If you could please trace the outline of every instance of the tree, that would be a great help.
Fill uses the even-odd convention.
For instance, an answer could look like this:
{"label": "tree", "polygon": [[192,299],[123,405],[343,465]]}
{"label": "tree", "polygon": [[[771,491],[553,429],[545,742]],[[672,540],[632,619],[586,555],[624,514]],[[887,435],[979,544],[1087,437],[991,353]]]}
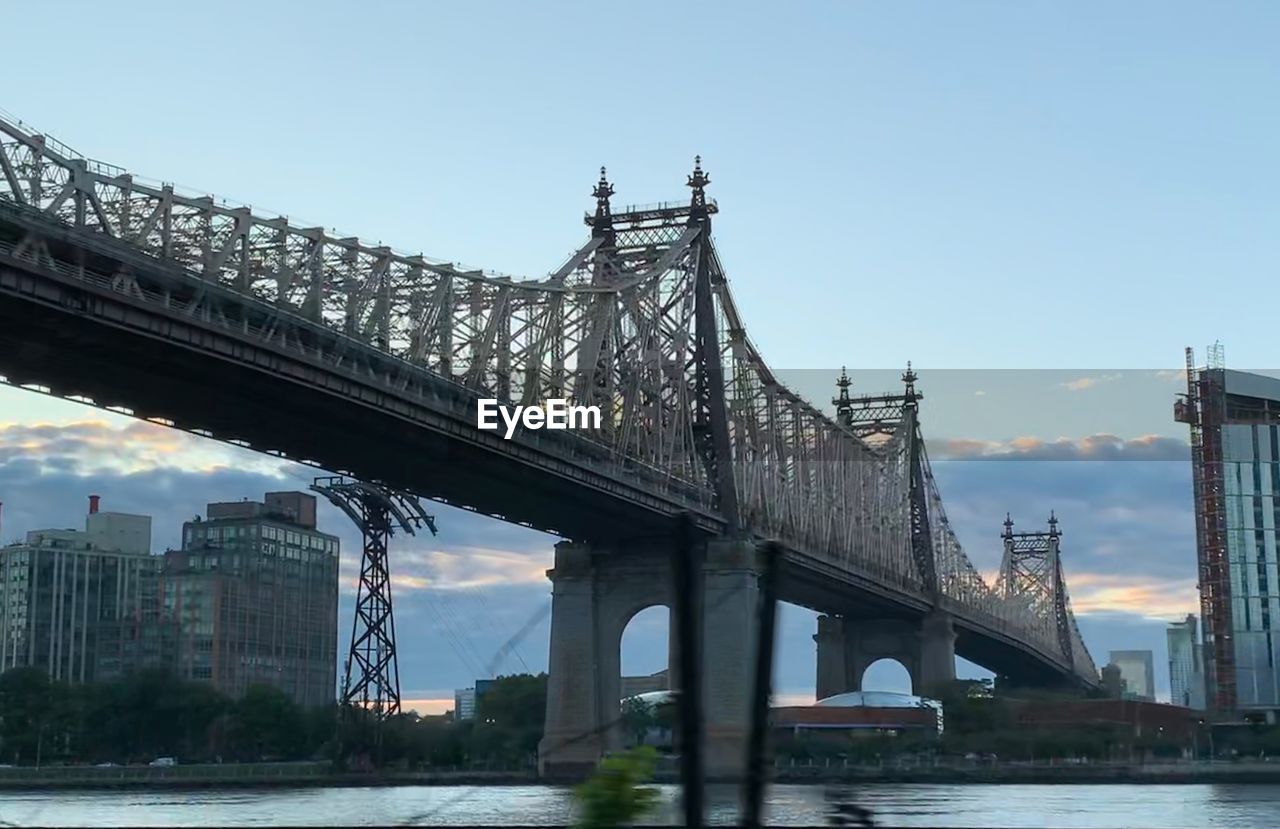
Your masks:
{"label": "tree", "polygon": [[0,756],[7,762],[18,764],[33,764],[42,759],[50,725],[65,712],[58,709],[65,703],[64,695],[57,694],[46,673],[40,668],[14,668],[0,675]]}
{"label": "tree", "polygon": [[255,761],[296,759],[306,753],[306,728],[301,709],[286,693],[272,686],[254,685],[248,688],[245,693],[234,705],[232,711],[232,733],[241,758]]}
{"label": "tree", "polygon": [[536,675],[524,674],[498,677],[477,699],[476,719],[472,731],[471,745],[473,759],[482,759],[487,763],[497,762],[503,765],[531,762],[536,755],[537,747],[543,735],[546,705],[547,674]]}
{"label": "tree", "polygon": [[650,729],[657,725],[657,717],[652,705],[637,697],[632,697],[624,700],[622,707],[622,718],[624,727],[634,745],[643,745]]}
{"label": "tree", "polygon": [[575,790],[575,796],[582,809],[577,825],[586,829],[629,825],[642,816],[652,807],[657,797],[656,789],[641,785],[650,780],[656,767],[657,755],[653,747],[641,746],[622,754],[609,757],[602,762],[590,779]]}

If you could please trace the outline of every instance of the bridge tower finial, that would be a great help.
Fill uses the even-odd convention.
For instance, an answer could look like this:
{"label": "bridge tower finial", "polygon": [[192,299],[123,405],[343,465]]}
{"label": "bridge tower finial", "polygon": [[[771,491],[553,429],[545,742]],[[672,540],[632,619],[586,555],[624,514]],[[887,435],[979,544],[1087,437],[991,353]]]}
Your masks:
{"label": "bridge tower finial", "polygon": [[613,232],[610,198],[615,192],[613,185],[607,180],[606,169],[603,165],[600,169],[600,178],[592,192],[592,196],[596,198],[597,203],[593,226],[593,236],[611,236]]}
{"label": "bridge tower finial", "polygon": [[692,191],[691,206],[692,214],[689,223],[696,223],[706,221],[708,215],[705,192],[705,188],[711,181],[709,176],[705,174],[702,168],[700,155],[696,155],[694,170],[687,178],[687,185]]}
{"label": "bridge tower finial", "polygon": [[1058,520],[1056,517],[1055,511],[1051,509],[1051,513],[1048,522],[1050,535],[1055,536],[1060,535],[1058,528]]}
{"label": "bridge tower finial", "polygon": [[833,398],[832,403],[836,406],[837,422],[846,427],[852,423],[852,403],[849,392],[852,382],[847,373],[847,367],[842,367],[841,372],[836,384],[839,391],[837,397]]}
{"label": "bridge tower finial", "polygon": [[911,361],[908,361],[906,370],[901,378],[905,385],[905,394],[908,405],[914,405],[919,398],[915,389],[915,384],[918,379],[918,375],[913,371]]}
{"label": "bridge tower finial", "polygon": [[1006,515],[1006,519],[1003,525],[1005,529],[1003,537],[1010,537],[1012,534],[1014,523],[1011,518],[1011,514],[1007,511]]}

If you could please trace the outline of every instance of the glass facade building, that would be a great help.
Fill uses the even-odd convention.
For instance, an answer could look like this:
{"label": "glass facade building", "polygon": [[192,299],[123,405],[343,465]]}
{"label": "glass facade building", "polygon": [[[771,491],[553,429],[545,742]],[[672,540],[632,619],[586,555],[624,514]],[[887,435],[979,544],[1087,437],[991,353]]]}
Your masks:
{"label": "glass facade building", "polygon": [[1277,572],[1277,528],[1280,524],[1280,379],[1223,368],[1220,357],[1205,369],[1195,369],[1188,351],[1188,396],[1177,405],[1176,418],[1191,425],[1200,588],[1204,634],[1204,656],[1208,703],[1216,711],[1235,714],[1263,711],[1270,719],[1280,707],[1280,576]]}
{"label": "glass facade building", "polygon": [[1167,629],[1167,638],[1171,695],[1171,704],[1198,710],[1205,709],[1205,680],[1202,649],[1198,635],[1197,617],[1189,614],[1184,621],[1171,623]]}
{"label": "glass facade building", "polygon": [[1229,398],[1246,398],[1250,403],[1228,406],[1228,410],[1247,415],[1253,410],[1272,409],[1271,422],[1234,422],[1230,415],[1222,427],[1227,559],[1229,563],[1232,631],[1238,708],[1280,708],[1280,578],[1277,574],[1276,528],[1280,521],[1280,396],[1280,380],[1224,370],[1225,389]]}
{"label": "glass facade building", "polygon": [[1124,684],[1124,694],[1126,698],[1148,701],[1154,701],[1154,662],[1152,650],[1119,650],[1110,652],[1109,662],[1119,668]]}

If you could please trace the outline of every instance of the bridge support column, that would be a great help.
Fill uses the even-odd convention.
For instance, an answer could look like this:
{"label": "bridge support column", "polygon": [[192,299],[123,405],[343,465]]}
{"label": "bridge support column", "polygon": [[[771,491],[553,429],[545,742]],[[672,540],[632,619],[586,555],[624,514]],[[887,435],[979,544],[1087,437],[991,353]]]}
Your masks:
{"label": "bridge support column", "polygon": [[934,610],[923,619],[920,631],[920,673],[916,689],[917,694],[932,693],[939,687],[955,680],[955,644],[956,636],[950,615],[940,610]]}
{"label": "bridge support column", "polygon": [[881,659],[894,659],[906,668],[911,677],[913,694],[922,694],[955,678],[955,633],[950,615],[940,611],[932,611],[919,624],[903,619],[862,619],[833,616],[819,616],[818,631],[814,638],[817,645],[817,669],[816,698],[821,699],[841,693],[863,690],[863,675],[870,665]]}
{"label": "bridge support column", "polygon": [[[556,546],[555,565],[548,573],[553,589],[548,689],[544,736],[539,746],[539,774],[549,777],[579,777],[591,771],[604,753],[624,747],[624,734],[620,722],[620,647],[623,630],[637,612],[654,605],[669,605],[672,591],[669,551],[651,545],[608,549],[564,541]],[[703,576],[704,593],[699,602],[703,630],[702,687],[704,718],[704,770],[710,778],[737,778],[744,774],[756,645],[759,573],[754,544],[718,539],[707,544]],[[670,641],[670,665],[675,666],[678,643],[673,632]],[[679,675],[672,673],[669,687],[679,689]]]}
{"label": "bridge support column", "polygon": [[550,776],[579,776],[593,769],[604,750],[604,736],[599,730],[603,725],[599,656],[597,600],[590,546],[569,542],[556,544],[554,568],[547,573],[553,584],[547,703],[544,735],[539,745],[539,773]]}
{"label": "bridge support column", "polygon": [[815,698],[819,700],[851,690],[851,678],[847,660],[848,650],[845,633],[846,621],[843,617],[824,615],[818,617],[818,631],[814,638],[817,650],[817,669]]}
{"label": "bridge support column", "polygon": [[755,546],[747,541],[713,540],[708,544],[704,570],[702,679],[705,746],[704,767],[708,779],[741,779],[745,775],[747,744],[750,727],[750,704],[758,641],[759,569]]}

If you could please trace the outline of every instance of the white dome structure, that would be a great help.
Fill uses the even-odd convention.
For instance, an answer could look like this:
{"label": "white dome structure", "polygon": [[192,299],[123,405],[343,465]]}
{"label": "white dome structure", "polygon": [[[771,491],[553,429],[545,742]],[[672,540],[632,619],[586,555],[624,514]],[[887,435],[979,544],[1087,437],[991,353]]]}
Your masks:
{"label": "white dome structure", "polygon": [[933,707],[923,698],[915,695],[883,691],[855,691],[838,694],[819,700],[814,704],[824,707],[864,707],[887,708],[910,708]]}
{"label": "white dome structure", "polygon": [[943,730],[943,707],[940,701],[915,695],[894,692],[876,691],[856,691],[834,695],[815,702],[815,708],[831,708],[920,709],[927,708],[934,710],[937,720],[937,729],[940,734]]}
{"label": "white dome structure", "polygon": [[625,703],[631,700],[636,700],[641,702],[652,708],[660,706],[674,701],[675,697],[673,692],[669,690],[661,690],[655,691],[647,692],[625,698],[621,702]]}

